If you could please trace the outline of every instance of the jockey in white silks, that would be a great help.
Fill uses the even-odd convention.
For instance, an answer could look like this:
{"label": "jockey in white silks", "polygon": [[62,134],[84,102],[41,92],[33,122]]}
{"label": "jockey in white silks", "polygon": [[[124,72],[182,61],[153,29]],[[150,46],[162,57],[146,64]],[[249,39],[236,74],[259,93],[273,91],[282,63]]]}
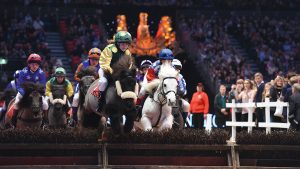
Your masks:
{"label": "jockey in white silks", "polygon": [[[154,89],[159,85],[160,81],[157,77],[158,73],[159,73],[160,67],[163,64],[169,64],[175,66],[171,63],[174,58],[173,53],[170,49],[162,49],[159,54],[159,60],[155,61],[148,70],[144,78],[137,102],[137,105],[143,106],[143,103],[145,99],[146,93],[153,93],[153,89]],[[180,74],[179,73],[177,78],[178,84],[178,89],[177,93],[183,93],[184,96],[187,92],[186,87],[186,83],[182,75]],[[182,108],[183,112],[188,112],[189,110],[189,103],[183,99],[181,99],[182,101]],[[182,69],[182,64],[181,67]]]}
{"label": "jockey in white silks", "polygon": [[180,74],[181,68],[182,70],[182,65],[180,61],[177,59],[173,59],[172,64],[174,68],[175,68],[178,73],[178,78],[177,76],[178,84],[178,88],[177,93],[181,100],[182,105],[181,106],[183,112],[181,112],[184,122],[185,125],[186,121],[186,120],[188,113],[190,105],[187,101],[183,99],[186,94],[187,94],[186,83],[186,82],[182,74]]}

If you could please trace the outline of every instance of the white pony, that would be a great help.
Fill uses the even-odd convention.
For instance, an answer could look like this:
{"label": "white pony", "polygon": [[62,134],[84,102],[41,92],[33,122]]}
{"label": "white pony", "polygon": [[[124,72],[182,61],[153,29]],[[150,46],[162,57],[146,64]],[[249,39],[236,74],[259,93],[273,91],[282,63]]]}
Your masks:
{"label": "white pony", "polygon": [[152,96],[148,96],[144,104],[142,111],[142,116],[140,122],[136,122],[135,126],[142,129],[146,131],[151,130],[154,128],[159,131],[166,129],[171,129],[172,127],[174,118],[172,114],[172,107],[176,102],[176,96],[178,83],[176,78],[179,73],[170,65],[161,65],[160,71],[158,76],[159,78],[146,85],[145,87],[148,92],[150,92],[157,86],[158,86],[156,90]]}

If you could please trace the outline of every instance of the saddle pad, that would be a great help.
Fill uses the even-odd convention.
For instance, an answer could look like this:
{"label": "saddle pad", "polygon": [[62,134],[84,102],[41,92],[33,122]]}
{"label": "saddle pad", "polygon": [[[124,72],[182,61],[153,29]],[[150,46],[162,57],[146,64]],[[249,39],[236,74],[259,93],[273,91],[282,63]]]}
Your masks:
{"label": "saddle pad", "polygon": [[92,95],[95,97],[100,98],[99,84],[97,84],[92,91],[91,94]]}

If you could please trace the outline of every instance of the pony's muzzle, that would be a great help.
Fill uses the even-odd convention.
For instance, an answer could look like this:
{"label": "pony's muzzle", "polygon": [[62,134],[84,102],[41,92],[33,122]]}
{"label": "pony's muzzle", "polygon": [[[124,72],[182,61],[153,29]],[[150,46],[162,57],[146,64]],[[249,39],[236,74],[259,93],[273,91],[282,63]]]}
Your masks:
{"label": "pony's muzzle", "polygon": [[32,111],[34,115],[37,115],[41,110],[41,108],[39,107],[32,107]]}
{"label": "pony's muzzle", "polygon": [[168,99],[168,106],[172,106],[172,107],[176,106],[176,101],[174,101],[170,99]]}

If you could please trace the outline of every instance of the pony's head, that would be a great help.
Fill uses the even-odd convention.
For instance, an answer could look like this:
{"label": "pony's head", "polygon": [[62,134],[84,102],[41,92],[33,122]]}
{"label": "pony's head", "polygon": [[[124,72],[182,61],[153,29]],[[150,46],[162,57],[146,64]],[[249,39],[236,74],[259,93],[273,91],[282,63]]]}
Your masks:
{"label": "pony's head", "polygon": [[178,72],[170,65],[161,65],[161,67],[158,76],[161,82],[158,88],[158,89],[162,95],[166,100],[168,105],[175,105],[176,101],[176,96],[178,84],[177,79]]}
{"label": "pony's head", "polygon": [[138,89],[138,85],[136,82],[136,70],[134,67],[133,69],[127,70],[122,70],[120,73],[120,75],[116,83],[116,87],[118,95],[122,98],[122,101],[124,101],[127,108],[130,108],[135,107],[135,103],[137,96]]}
{"label": "pony's head", "polygon": [[[51,88],[53,99],[64,99],[64,95],[67,95],[67,93],[64,85],[52,85]],[[55,110],[55,112],[62,112],[63,110],[64,105],[61,103],[58,102],[53,105]]]}
{"label": "pony's head", "polygon": [[94,67],[91,66],[86,69],[82,69],[78,74],[78,76],[80,79],[79,83],[80,87],[80,94],[84,95],[86,94],[88,89],[90,86],[95,80],[97,76],[97,71],[96,73],[95,67]]}
{"label": "pony's head", "polygon": [[22,85],[25,91],[25,93],[23,97],[20,101],[18,106],[20,107],[18,108],[26,108],[30,107],[34,115],[38,115],[42,110],[42,97],[44,92],[44,88],[43,85],[39,84],[40,83],[36,84],[31,82],[26,82],[23,84]]}

